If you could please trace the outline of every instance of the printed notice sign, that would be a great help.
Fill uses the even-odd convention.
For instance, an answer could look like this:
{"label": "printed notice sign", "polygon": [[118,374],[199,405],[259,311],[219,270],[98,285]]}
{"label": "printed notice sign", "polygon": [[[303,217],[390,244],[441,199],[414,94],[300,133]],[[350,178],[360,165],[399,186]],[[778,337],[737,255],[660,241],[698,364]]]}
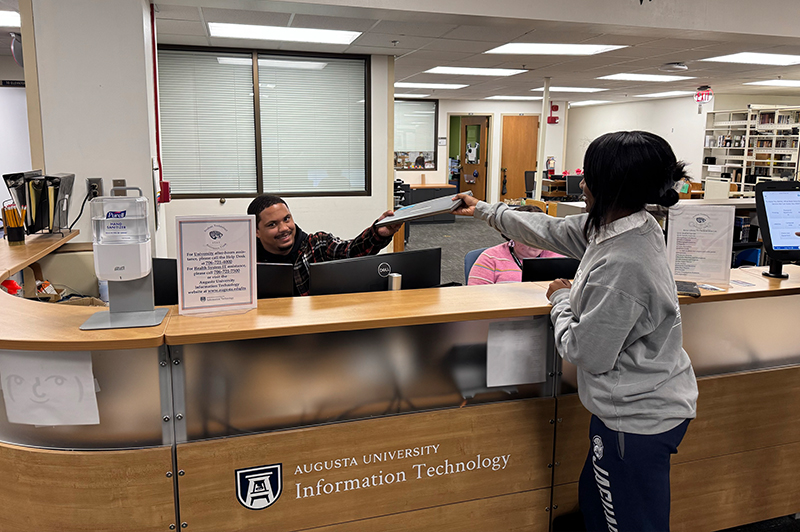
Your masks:
{"label": "printed notice sign", "polygon": [[667,244],[668,259],[675,279],[715,284],[728,285],[730,276],[735,207],[727,205],[685,205],[679,204],[669,209]]}
{"label": "printed notice sign", "polygon": [[250,309],[256,307],[255,232],[255,216],[250,215],[209,217],[176,216],[178,255],[179,314],[192,314]]}
{"label": "printed notice sign", "polygon": [[546,361],[548,326],[549,319],[546,315],[520,321],[506,321],[490,323],[487,341],[487,386],[492,387],[538,383],[546,381]]}

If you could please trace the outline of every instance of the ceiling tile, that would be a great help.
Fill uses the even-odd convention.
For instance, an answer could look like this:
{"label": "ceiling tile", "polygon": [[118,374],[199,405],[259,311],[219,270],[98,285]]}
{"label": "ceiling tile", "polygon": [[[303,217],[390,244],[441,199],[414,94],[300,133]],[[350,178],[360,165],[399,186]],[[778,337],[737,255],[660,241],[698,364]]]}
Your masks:
{"label": "ceiling tile", "polygon": [[353,45],[349,46],[344,53],[374,55],[379,55],[398,56],[412,52],[414,50],[400,47],[388,47],[362,46],[358,46],[358,42]]}
{"label": "ceiling tile", "polygon": [[494,43],[498,45],[506,43],[513,39],[522,36],[533,28],[526,26],[516,26],[508,27],[489,25],[484,26],[460,25],[447,33],[444,37],[448,39],[481,42]]}
{"label": "ceiling tile", "polygon": [[234,23],[243,24],[277,26],[288,26],[291,15],[286,13],[277,13],[256,11],[233,10],[213,8],[202,8],[203,16],[206,22]]}
{"label": "ceiling tile", "polygon": [[205,38],[207,35],[205,25],[197,21],[189,21],[165,19],[156,21],[157,34],[162,35],[162,34],[179,35],[201,36]]}
{"label": "ceiling tile", "polygon": [[389,34],[406,35],[424,37],[439,37],[447,33],[453,29],[455,25],[433,23],[381,20],[372,31]]}
{"label": "ceiling tile", "polygon": [[404,35],[369,32],[363,34],[352,43],[354,45],[367,47],[372,46],[393,48],[393,41],[398,41],[397,46],[407,49],[418,49],[426,46],[432,42],[434,38],[426,37],[419,37]]}
{"label": "ceiling tile", "polygon": [[186,46],[209,46],[210,44],[208,38],[203,36],[181,35],[163,34],[159,31],[158,36],[158,44],[166,44]]}
{"label": "ceiling tile", "polygon": [[332,17],[315,15],[295,14],[290,26],[294,27],[337,30],[350,31],[357,31],[364,32],[371,29],[376,23],[376,20],[361,19],[338,17]]}
{"label": "ceiling tile", "polygon": [[200,21],[200,9],[196,7],[166,5],[158,3],[160,4],[156,4],[156,18],[160,20],[163,19],[179,20],[194,21]]}

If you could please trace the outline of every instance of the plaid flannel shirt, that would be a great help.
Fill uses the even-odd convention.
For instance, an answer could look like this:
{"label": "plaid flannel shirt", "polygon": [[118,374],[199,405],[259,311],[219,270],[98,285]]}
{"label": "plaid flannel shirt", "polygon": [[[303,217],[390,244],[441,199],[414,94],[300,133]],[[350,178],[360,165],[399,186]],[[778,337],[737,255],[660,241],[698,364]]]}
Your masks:
{"label": "plaid flannel shirt", "polygon": [[381,237],[374,226],[370,226],[357,237],[351,240],[343,240],[329,233],[322,232],[306,235],[305,241],[300,244],[297,258],[294,263],[294,281],[297,292],[301,295],[308,295],[309,287],[309,264],[314,263],[376,254],[392,241],[392,237]]}

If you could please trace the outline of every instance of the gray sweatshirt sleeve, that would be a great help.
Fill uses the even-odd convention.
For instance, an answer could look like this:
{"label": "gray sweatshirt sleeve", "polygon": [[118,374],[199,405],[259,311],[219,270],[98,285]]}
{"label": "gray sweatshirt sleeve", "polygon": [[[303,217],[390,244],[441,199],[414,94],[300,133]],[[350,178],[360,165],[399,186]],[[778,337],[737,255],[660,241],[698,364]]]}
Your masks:
{"label": "gray sweatshirt sleeve", "polygon": [[485,221],[492,227],[510,238],[535,248],[544,249],[581,260],[587,246],[587,242],[583,234],[583,225],[587,215],[580,215],[558,218],[541,213],[529,212],[518,212],[512,209],[502,202],[491,205],[480,201],[475,208],[474,217]]}
{"label": "gray sweatshirt sleeve", "polygon": [[552,304],[551,317],[553,322],[556,348],[562,357],[585,371],[594,374],[606,373],[613,368],[620,353],[624,348],[634,324],[641,320],[643,315],[647,321],[647,312],[644,306],[629,295],[609,287],[587,282],[579,296],[580,318],[575,317],[570,304],[570,289],[558,290],[549,296]]}

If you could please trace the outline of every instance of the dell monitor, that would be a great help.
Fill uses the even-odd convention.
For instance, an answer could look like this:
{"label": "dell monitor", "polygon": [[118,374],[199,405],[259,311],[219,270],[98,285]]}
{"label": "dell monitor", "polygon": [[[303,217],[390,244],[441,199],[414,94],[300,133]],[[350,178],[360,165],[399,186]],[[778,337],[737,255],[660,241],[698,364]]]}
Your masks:
{"label": "dell monitor", "polygon": [[573,279],[577,271],[580,261],[576,259],[563,257],[552,257],[548,258],[529,258],[523,259],[522,272],[522,282],[541,281],[551,281],[558,278],[567,279]]}
{"label": "dell monitor", "polygon": [[782,262],[800,260],[800,182],[794,181],[767,181],[756,184],[756,204],[759,222],[765,249],[771,260],[769,272],[762,272],[765,276],[777,278],[788,278],[782,271]]}
{"label": "dell monitor", "polygon": [[580,184],[583,178],[583,175],[566,175],[566,196],[572,196],[579,197],[583,194]]}
{"label": "dell monitor", "polygon": [[535,192],[535,171],[524,171],[525,189],[528,197],[533,197],[533,193]]}
{"label": "dell monitor", "polygon": [[428,249],[375,255],[317,263],[309,265],[309,295],[317,295],[350,293],[388,290],[389,273],[401,273],[401,289],[411,289],[437,287],[441,281],[441,248]]}
{"label": "dell monitor", "polygon": [[[292,297],[294,288],[293,266],[289,264],[257,263],[256,267],[257,271],[257,295],[258,299],[282,297]],[[177,260],[172,258],[152,258],[153,270],[154,302],[155,306],[174,305],[178,304],[178,271]]]}

